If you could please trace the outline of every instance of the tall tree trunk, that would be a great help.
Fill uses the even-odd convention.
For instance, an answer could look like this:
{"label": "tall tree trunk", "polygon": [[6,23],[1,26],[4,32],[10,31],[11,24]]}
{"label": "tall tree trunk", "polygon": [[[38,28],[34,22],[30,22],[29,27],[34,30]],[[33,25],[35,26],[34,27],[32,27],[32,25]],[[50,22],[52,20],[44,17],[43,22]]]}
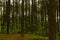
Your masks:
{"label": "tall tree trunk", "polygon": [[16,0],[15,1],[15,8],[16,16],[15,14],[16,21],[15,19],[16,24],[15,22],[17,31],[19,26],[18,23],[18,18],[19,12],[18,7],[19,9],[18,5],[19,6],[19,0],[18,1]]}
{"label": "tall tree trunk", "polygon": [[44,20],[44,6],[43,2],[45,1],[41,1],[41,26],[44,26],[44,22],[43,24]]}
{"label": "tall tree trunk", "polygon": [[[60,2],[59,4],[59,34],[60,32]],[[59,3],[60,1],[60,0],[58,1]],[[60,33],[59,36],[60,38]]]}
{"label": "tall tree trunk", "polygon": [[41,21],[42,31],[44,37],[44,1],[41,1]]}
{"label": "tall tree trunk", "polygon": [[34,0],[34,6],[33,4],[34,8],[34,12],[33,12],[34,14],[33,18],[34,16],[33,21],[34,25],[33,23],[34,28],[33,26],[35,34],[37,33],[37,27],[38,29],[37,24],[37,0]]}
{"label": "tall tree trunk", "polygon": [[56,6],[56,0],[49,0],[49,4],[48,11],[48,15],[49,27],[49,40],[56,40],[56,8],[57,4]]}
{"label": "tall tree trunk", "polygon": [[7,27],[7,34],[9,34],[9,30],[10,24],[10,0],[9,0],[7,1],[6,2],[6,15]]}
{"label": "tall tree trunk", "polygon": [[[60,26],[60,2],[58,7],[59,7],[58,9],[59,13],[59,26]],[[60,28],[59,27],[59,32],[60,32]],[[60,1],[60,0],[58,1],[59,3]]]}
{"label": "tall tree trunk", "polygon": [[33,22],[34,10],[33,3],[34,5],[34,0],[32,0],[32,4],[31,15],[31,32],[33,35],[33,29],[34,31],[33,26]]}
{"label": "tall tree trunk", "polygon": [[2,20],[1,27],[2,25],[1,30],[3,34],[4,32],[4,27],[6,24],[6,9],[5,11],[6,7],[5,3],[3,3],[3,10],[4,8],[3,13]]}
{"label": "tall tree trunk", "polygon": [[56,23],[57,21],[56,26],[56,32],[59,32],[59,20],[60,22],[59,17],[59,10],[58,1],[57,3],[57,9],[56,13],[57,11],[56,16],[57,17],[56,20],[57,18]]}
{"label": "tall tree trunk", "polygon": [[47,17],[46,19],[47,12],[47,8],[46,3],[48,1],[44,1],[43,4],[44,4],[43,8],[44,6],[44,28],[45,32],[44,30],[44,36],[47,36],[47,19],[46,21]]}
{"label": "tall tree trunk", "polygon": [[22,0],[22,4],[21,8],[22,6],[21,13],[22,11],[21,16],[21,35],[23,38],[24,34],[24,0]]}
{"label": "tall tree trunk", "polygon": [[[21,5],[19,3],[19,29],[18,34],[22,33],[21,32]],[[18,1],[20,2],[21,0]]]}
{"label": "tall tree trunk", "polygon": [[13,7],[12,18],[12,23],[11,32],[13,32],[14,22],[14,0],[13,1]]}
{"label": "tall tree trunk", "polygon": [[36,4],[37,1],[36,0],[32,0],[32,5],[31,16],[31,33],[35,32],[36,34],[37,24],[37,2]]}
{"label": "tall tree trunk", "polygon": [[28,26],[26,25],[28,25],[27,21],[28,23],[27,18],[27,0],[25,0],[25,4],[26,2],[25,7],[25,19],[24,17],[25,21],[25,26],[26,32],[25,33],[29,32],[28,31]]}
{"label": "tall tree trunk", "polygon": [[27,1],[28,5],[29,17],[28,15],[29,19],[29,32],[31,32],[31,7],[30,0]]}

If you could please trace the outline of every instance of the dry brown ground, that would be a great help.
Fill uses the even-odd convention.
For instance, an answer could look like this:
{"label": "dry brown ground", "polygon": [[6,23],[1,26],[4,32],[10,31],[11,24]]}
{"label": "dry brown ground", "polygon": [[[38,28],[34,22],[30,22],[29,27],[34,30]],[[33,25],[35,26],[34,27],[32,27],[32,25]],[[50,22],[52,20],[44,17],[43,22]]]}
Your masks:
{"label": "dry brown ground", "polygon": [[21,37],[20,35],[16,35],[12,34],[13,35],[8,35],[5,40],[47,40],[45,39],[40,39],[39,37],[35,38],[33,38]]}

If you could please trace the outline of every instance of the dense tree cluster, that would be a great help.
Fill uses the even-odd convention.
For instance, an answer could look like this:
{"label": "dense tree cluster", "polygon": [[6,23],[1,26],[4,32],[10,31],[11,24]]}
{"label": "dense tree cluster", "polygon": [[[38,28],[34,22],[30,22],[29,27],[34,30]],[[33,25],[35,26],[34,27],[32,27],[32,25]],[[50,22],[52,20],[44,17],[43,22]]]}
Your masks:
{"label": "dense tree cluster", "polygon": [[[51,40],[55,40],[56,36],[56,32],[58,36],[59,34],[60,36],[59,32],[60,34],[60,29],[59,31],[60,27],[59,29],[60,25],[60,18],[59,9],[59,5],[58,1],[54,0],[53,1],[51,0],[45,0],[47,1],[41,0],[4,0],[6,1],[0,0],[0,4],[1,2],[0,7],[1,7],[0,14],[1,18],[0,16],[0,25],[1,23],[0,30],[1,28],[0,32],[8,34],[12,33],[10,34],[15,33],[17,33],[22,35],[23,37],[25,33],[26,34],[35,34],[41,36],[48,36],[49,34],[49,39]],[[54,39],[53,37],[54,35]]]}

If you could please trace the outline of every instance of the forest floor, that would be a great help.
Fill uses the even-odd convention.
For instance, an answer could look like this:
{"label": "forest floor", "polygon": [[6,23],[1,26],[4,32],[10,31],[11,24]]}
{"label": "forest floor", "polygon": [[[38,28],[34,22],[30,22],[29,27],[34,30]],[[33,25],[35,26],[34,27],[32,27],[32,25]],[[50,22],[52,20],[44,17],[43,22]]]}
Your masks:
{"label": "forest floor", "polygon": [[0,40],[47,40],[47,37],[43,37],[45,38],[41,37],[32,35],[26,35],[23,37],[22,38],[20,34],[11,34],[7,35],[3,34],[0,34]]}
{"label": "forest floor", "polygon": [[25,34],[24,37],[20,37],[22,36],[19,34],[11,34],[7,35],[3,34],[0,34],[0,40],[48,40],[48,37],[40,37],[35,35],[31,35],[27,34],[29,35]]}

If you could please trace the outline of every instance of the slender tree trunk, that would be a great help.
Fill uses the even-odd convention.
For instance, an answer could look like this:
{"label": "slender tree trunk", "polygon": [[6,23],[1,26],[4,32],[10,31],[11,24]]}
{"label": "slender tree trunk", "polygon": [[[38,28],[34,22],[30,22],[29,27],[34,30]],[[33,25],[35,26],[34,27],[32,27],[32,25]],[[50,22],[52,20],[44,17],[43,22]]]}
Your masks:
{"label": "slender tree trunk", "polygon": [[43,24],[44,20],[44,5],[42,0],[41,2],[41,26],[44,26],[44,22]]}
{"label": "slender tree trunk", "polygon": [[26,32],[25,33],[29,32],[28,31],[28,26],[26,25],[28,25],[27,21],[28,23],[27,18],[27,10],[28,12],[27,7],[27,0],[25,0],[25,4],[26,2],[25,7],[25,19],[24,17],[25,21],[25,26]]}
{"label": "slender tree trunk", "polygon": [[58,4],[57,5],[57,11],[56,16],[57,17],[56,20],[57,18],[56,22],[57,20],[56,27],[56,32],[59,32],[59,15]]}
{"label": "slender tree trunk", "polygon": [[44,37],[44,1],[41,1],[41,21],[42,31]]}
{"label": "slender tree trunk", "polygon": [[2,21],[1,27],[2,25],[1,30],[4,34],[4,27],[6,24],[6,12],[5,8],[6,10],[6,6],[3,2],[3,10],[4,8],[3,12]]}
{"label": "slender tree trunk", "polygon": [[[59,4],[59,34],[60,32],[60,3]],[[60,38],[60,33],[59,36]],[[60,0],[58,1],[60,2]]]}
{"label": "slender tree trunk", "polygon": [[28,5],[29,17],[29,32],[31,32],[31,7],[30,0],[28,0]]}
{"label": "slender tree trunk", "polygon": [[34,0],[34,16],[33,21],[34,25],[33,23],[34,29],[35,34],[36,34],[38,26],[37,28],[37,0]]}
{"label": "slender tree trunk", "polygon": [[8,0],[6,3],[6,15],[7,27],[7,34],[9,34],[9,30],[10,24],[10,0]]}
{"label": "slender tree trunk", "polygon": [[[59,26],[60,26],[60,3],[59,4],[58,8],[59,7],[58,9],[59,9],[58,12],[59,10]],[[59,28],[59,33],[60,31],[60,27]],[[60,1],[60,0],[59,1],[59,2]]]}
{"label": "slender tree trunk", "polygon": [[34,31],[33,26],[33,20],[34,12],[33,8],[34,10],[33,4],[34,0],[32,0],[32,4],[31,15],[31,34],[33,34],[33,29]]}
{"label": "slender tree trunk", "polygon": [[18,25],[18,21],[19,9],[18,11],[19,7],[18,8],[19,4],[19,0],[15,0],[15,8],[16,16],[15,14],[16,21],[15,19],[16,24],[15,22],[16,26],[17,31],[19,26]]}
{"label": "slender tree trunk", "polygon": [[22,4],[21,8],[22,6],[21,13],[22,11],[21,16],[21,35],[23,38],[24,34],[24,0],[22,0]]}
{"label": "slender tree trunk", "polygon": [[48,1],[44,1],[44,28],[45,32],[44,30],[44,36],[47,36],[47,19],[46,21],[47,17],[46,19],[47,12],[47,10],[46,3]]}
{"label": "slender tree trunk", "polygon": [[14,22],[14,0],[13,1],[13,7],[12,18],[12,23],[11,32],[13,32]]}
{"label": "slender tree trunk", "polygon": [[[18,30],[19,28],[18,34],[22,33],[21,32],[21,27],[20,29],[21,25],[21,5],[19,3],[19,26]],[[20,2],[21,0],[18,1]]]}

